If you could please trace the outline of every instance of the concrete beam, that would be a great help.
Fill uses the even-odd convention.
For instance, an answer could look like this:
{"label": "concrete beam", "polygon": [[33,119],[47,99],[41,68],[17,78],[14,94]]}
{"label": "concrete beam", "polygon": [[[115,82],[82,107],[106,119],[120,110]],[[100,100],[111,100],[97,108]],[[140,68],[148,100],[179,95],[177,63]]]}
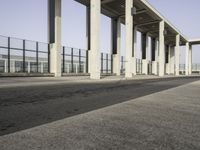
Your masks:
{"label": "concrete beam", "polygon": [[101,4],[105,4],[110,3],[116,0],[102,0]]}
{"label": "concrete beam", "polygon": [[149,23],[149,21],[144,23],[138,24],[135,25],[138,27],[149,25],[154,24],[161,22],[158,20],[155,21],[154,19],[154,21],[150,21]]}
{"label": "concrete beam", "polygon": [[[141,14],[149,12],[145,9],[140,9],[142,10],[136,10],[136,12],[135,16]],[[125,14],[123,14],[118,17],[125,17]]]}

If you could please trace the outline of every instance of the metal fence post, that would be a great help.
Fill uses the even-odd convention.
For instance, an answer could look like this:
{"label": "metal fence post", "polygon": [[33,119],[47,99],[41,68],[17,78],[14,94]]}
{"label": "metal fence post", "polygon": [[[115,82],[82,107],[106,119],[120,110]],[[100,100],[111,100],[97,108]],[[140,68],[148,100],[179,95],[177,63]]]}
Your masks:
{"label": "metal fence post", "polygon": [[79,73],[81,73],[81,50],[79,48]]}
{"label": "metal fence post", "polygon": [[138,72],[138,64],[137,66],[138,62],[138,59],[136,57],[136,75]]}
{"label": "metal fence post", "polygon": [[36,66],[37,68],[36,69],[38,74],[39,70],[39,44],[40,43],[36,42]]}
{"label": "metal fence post", "polygon": [[103,73],[103,53],[101,53],[101,73]]}
{"label": "metal fence post", "polygon": [[26,72],[26,68],[25,57],[25,40],[23,40],[23,72],[25,73]]}
{"label": "metal fence post", "polygon": [[143,62],[141,58],[140,62],[141,60],[141,71],[140,69],[142,75],[143,72],[142,69],[143,71]]}
{"label": "metal fence post", "polygon": [[111,75],[113,72],[113,55],[111,55]]}
{"label": "metal fence post", "polygon": [[50,44],[48,44],[48,72],[49,74],[51,70],[50,69]]}
{"label": "metal fence post", "polygon": [[74,73],[74,67],[73,54],[73,48],[71,48],[71,63],[72,69],[72,73]]}
{"label": "metal fence post", "polygon": [[120,71],[122,74],[123,70],[123,56],[121,56],[121,69]]}
{"label": "metal fence post", "polygon": [[8,37],[8,73],[10,73],[10,37]]}
{"label": "metal fence post", "polygon": [[65,47],[63,45],[63,70],[62,70],[64,74],[65,72]]}
{"label": "metal fence post", "polygon": [[86,73],[90,72],[88,70],[89,63],[88,60],[88,55],[89,51],[87,49],[86,54]]}
{"label": "metal fence post", "polygon": [[108,75],[108,54],[106,54],[106,72]]}

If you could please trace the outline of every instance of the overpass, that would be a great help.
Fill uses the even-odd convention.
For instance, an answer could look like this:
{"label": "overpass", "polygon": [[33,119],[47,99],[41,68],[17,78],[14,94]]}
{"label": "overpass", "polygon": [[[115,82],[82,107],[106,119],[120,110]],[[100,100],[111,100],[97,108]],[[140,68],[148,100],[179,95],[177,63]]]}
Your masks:
{"label": "overpass", "polygon": [[[166,74],[171,74],[179,76],[180,72],[180,46],[186,46],[186,57],[185,74],[188,75],[192,74],[192,45],[196,44],[200,44],[200,40],[190,40],[184,35],[168,20],[163,16],[152,6],[145,0],[74,0],[86,6],[86,42],[87,44],[86,53],[83,57],[80,49],[75,56],[76,58],[78,54],[79,60],[74,61],[74,49],[72,48],[70,52],[71,60],[71,66],[68,66],[68,71],[70,67],[73,72],[78,70],[90,74],[91,79],[100,79],[101,74],[103,71],[104,66],[103,62],[105,58],[104,55],[100,55],[100,27],[101,21],[100,16],[103,14],[111,18],[111,32],[111,55],[106,55],[106,73],[110,72],[116,75],[119,75],[123,72],[126,78],[131,78],[139,72],[146,75],[149,74],[149,70],[151,69],[151,74],[157,75],[162,77]],[[65,60],[66,52],[66,48],[61,46],[61,23],[62,19],[61,10],[62,0],[48,0],[48,38],[49,40],[46,46],[49,50],[44,52],[48,55],[48,60],[43,60],[42,67],[39,68],[39,58],[40,53],[45,53],[40,51],[40,43],[36,43],[36,71],[40,70],[44,72],[41,68],[48,66],[47,72],[54,74],[59,78],[65,70],[65,64],[69,62],[69,60]],[[126,52],[125,58],[121,59],[121,24],[125,24],[126,36],[125,40]],[[1,56],[9,61],[4,63],[7,64],[8,72],[12,72],[10,68],[11,64],[12,64],[10,58],[20,59],[20,57],[15,57],[10,54],[10,49],[12,49],[10,43],[12,43],[10,37],[7,41],[8,56]],[[23,69],[22,69],[24,73],[26,70],[26,65],[30,73],[30,66],[31,62],[26,62],[26,41],[23,40],[22,44],[23,56],[21,56]],[[142,60],[138,63],[136,56],[136,48],[138,43],[137,38],[137,31],[142,32],[141,40],[142,44],[141,48],[142,56]],[[148,60],[148,51],[150,46],[151,45],[151,64]],[[82,63],[81,57],[87,60],[83,66]],[[151,39],[151,44],[149,42],[149,36]],[[73,63],[77,63],[75,68]],[[0,48],[4,48],[0,44]],[[12,48],[16,50],[20,48]],[[124,68],[120,67],[124,64]],[[141,72],[137,70],[140,68]]]}
{"label": "overpass", "polygon": [[[191,69],[192,61],[192,53],[191,44],[196,44],[199,42],[193,41],[189,41],[180,31],[145,0],[75,0],[78,2],[86,6],[87,12],[87,48],[89,51],[89,72],[92,79],[100,79],[100,64],[99,60],[100,50],[100,17],[101,13],[111,18],[112,20],[112,54],[114,55],[113,62],[113,72],[119,75],[120,73],[120,46],[121,44],[120,25],[125,23],[126,33],[126,45],[125,68],[125,77],[133,77],[136,73],[136,51],[137,37],[136,31],[140,31],[142,34],[142,53],[143,73],[147,75],[147,49],[149,45],[147,38],[150,36],[152,39],[152,57],[151,55],[153,72],[160,76],[164,76],[167,69],[169,73],[179,75],[180,45],[186,45],[186,76],[192,73]],[[49,37],[52,49],[52,70],[58,77],[60,74],[60,65],[58,60],[60,55],[58,50],[61,45],[61,0],[49,0]]]}

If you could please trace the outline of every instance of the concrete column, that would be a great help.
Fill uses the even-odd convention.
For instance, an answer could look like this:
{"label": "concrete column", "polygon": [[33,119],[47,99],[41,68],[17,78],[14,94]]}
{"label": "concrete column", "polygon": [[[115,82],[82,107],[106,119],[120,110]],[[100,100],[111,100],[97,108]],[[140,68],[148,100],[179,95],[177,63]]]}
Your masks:
{"label": "concrete column", "polygon": [[142,44],[141,48],[142,46],[142,74],[143,74],[147,75],[148,73],[148,59],[147,61],[148,55],[149,46],[148,35],[145,33],[143,33],[141,37],[142,38],[141,42],[142,40],[141,44]]}
{"label": "concrete column", "polygon": [[175,74],[175,53],[174,46],[171,46],[170,49],[170,74],[176,75]]}
{"label": "concrete column", "polygon": [[76,68],[75,70],[76,72],[74,73],[78,73],[78,64],[75,64]]}
{"label": "concrete column", "polygon": [[48,12],[49,18],[49,34],[50,52],[50,72],[55,74],[55,77],[60,77],[61,75],[61,0],[49,0],[48,3],[49,4],[48,6],[49,14]]}
{"label": "concrete column", "polygon": [[159,66],[158,70],[159,68],[158,75],[160,76],[164,76],[165,60],[165,56],[164,58],[165,54],[165,50],[164,37],[164,30],[165,26],[164,23],[165,25],[164,21],[161,21],[159,25]]}
{"label": "concrete column", "polygon": [[137,75],[136,70],[136,56],[137,42],[137,28],[138,27],[134,26],[133,33],[133,52],[132,57],[133,55],[132,59],[131,63],[132,61],[131,69],[132,67],[132,73],[133,75]]}
{"label": "concrete column", "polygon": [[28,72],[29,74],[31,69],[30,66],[30,62],[28,62]]}
{"label": "concrete column", "polygon": [[156,42],[155,45],[156,43],[155,50],[155,61],[157,61],[158,63],[159,59],[159,40],[160,39],[156,38]]}
{"label": "concrete column", "polygon": [[41,73],[44,73],[44,62],[39,63],[41,64]]}
{"label": "concrete column", "polygon": [[156,72],[156,66],[155,55],[156,43],[156,39],[155,38],[151,38],[151,59],[150,60],[152,64],[152,74],[154,74],[155,76]]}
{"label": "concrete column", "polygon": [[133,38],[134,34],[133,17],[132,13],[133,7],[133,0],[126,0],[126,6],[125,11],[126,17],[125,21],[126,29],[126,51],[125,62],[126,60],[125,65],[125,77],[127,78],[131,78],[133,75],[133,69],[135,66],[136,68],[135,61],[133,61],[134,51],[133,42],[134,44],[133,40],[134,42]]}
{"label": "concrete column", "polygon": [[180,67],[179,69],[180,65],[179,67],[180,63],[180,36],[178,33],[176,36],[176,43],[175,56],[175,70],[177,77],[180,73],[179,74]]}
{"label": "concrete column", "polygon": [[186,55],[185,64],[185,75],[189,75],[189,42],[187,42],[186,45],[186,52],[185,57]]}
{"label": "concrete column", "polygon": [[156,38],[152,38],[152,45],[151,43],[152,49],[151,49],[152,51],[151,55],[152,53],[152,74],[157,75],[157,67],[158,53],[158,40]]}
{"label": "concrete column", "polygon": [[112,52],[111,52],[113,55],[113,73],[117,75],[120,75],[120,69],[121,69],[120,65],[121,49],[121,22],[120,18],[114,18],[112,19],[111,30],[111,48]]}
{"label": "concrete column", "polygon": [[15,68],[15,60],[11,60],[10,65],[11,68],[10,69],[11,73],[15,73],[16,69]]}
{"label": "concrete column", "polygon": [[156,39],[156,43],[155,56],[155,74],[158,75],[159,73],[158,74],[158,69],[159,55],[158,57],[159,53],[159,41],[157,37]]}
{"label": "concrete column", "polygon": [[89,66],[90,70],[90,78],[93,79],[100,79],[100,27],[101,9],[101,0],[91,0],[90,3],[90,37],[91,41],[90,46]]}
{"label": "concrete column", "polygon": [[67,73],[70,73],[70,64],[67,64],[68,68],[67,66]]}
{"label": "concrete column", "polygon": [[7,60],[4,60],[4,73],[8,73],[8,71]]}
{"label": "concrete column", "polygon": [[86,71],[84,71],[90,73],[90,67],[89,64],[90,66],[89,60],[90,62],[90,51],[91,53],[90,49],[91,51],[90,45],[91,47],[91,38],[90,34],[91,36],[90,27],[91,22],[90,15],[90,8],[91,10],[90,6],[87,6],[86,9],[86,47],[88,54],[88,63],[86,64],[87,66],[86,67]]}
{"label": "concrete column", "polygon": [[172,46],[168,45],[166,50],[167,50],[165,58],[166,56],[168,60],[167,61],[169,62],[166,62],[166,74],[170,74],[170,66],[171,68],[170,62],[171,64],[170,54],[171,50],[170,52],[171,47]]}
{"label": "concrete column", "polygon": [[189,52],[188,65],[188,70],[190,76],[192,73],[192,45],[189,45]]}

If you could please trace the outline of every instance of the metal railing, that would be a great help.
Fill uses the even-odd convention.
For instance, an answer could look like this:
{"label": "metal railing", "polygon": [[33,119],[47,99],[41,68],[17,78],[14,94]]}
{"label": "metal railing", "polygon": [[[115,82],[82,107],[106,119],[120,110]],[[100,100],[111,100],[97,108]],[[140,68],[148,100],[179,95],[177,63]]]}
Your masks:
{"label": "metal railing", "polygon": [[196,73],[200,73],[200,64],[193,64],[192,67],[192,72]]}
{"label": "metal railing", "polygon": [[121,56],[121,60],[120,63],[121,67],[120,72],[121,74],[125,74],[125,57],[123,56]]}
{"label": "metal railing", "polygon": [[[4,36],[0,36],[0,73],[50,73],[50,44],[46,43],[39,42]],[[61,67],[62,73],[71,74],[69,73],[79,74],[84,73],[88,73],[88,51],[86,50],[68,47],[63,46],[61,52],[61,58],[62,56],[61,62],[62,66]],[[113,55],[106,53],[101,53],[100,62],[101,60],[101,66],[100,70],[102,74],[113,74]],[[125,73],[125,58],[123,55],[121,58],[121,74]]]}
{"label": "metal railing", "polygon": [[[192,73],[200,73],[200,64],[196,63],[198,64],[192,64]],[[186,66],[185,64],[180,64],[179,66],[180,68],[179,69],[181,74],[185,74],[185,73],[186,68],[185,70]]]}
{"label": "metal railing", "polygon": [[104,74],[112,74],[113,72],[113,55],[106,53],[101,53],[101,73]]}
{"label": "metal railing", "polygon": [[136,73],[138,74],[142,74],[142,60],[140,59],[136,59]]}
{"label": "metal railing", "polygon": [[185,66],[186,68],[185,64],[180,64],[179,66],[179,70],[180,74],[185,74]]}
{"label": "metal railing", "polygon": [[153,66],[152,61],[148,61],[148,74],[151,75],[153,74]]}
{"label": "metal railing", "polygon": [[35,41],[25,40],[17,38],[2,36],[0,36],[0,72],[3,73],[46,73],[50,72],[49,68],[49,58],[50,54],[49,49],[49,44]]}
{"label": "metal railing", "polygon": [[88,62],[87,64],[88,60],[88,54],[87,50],[80,49],[68,47],[63,47],[62,52],[62,73],[73,73],[77,74],[84,73],[88,73]]}

